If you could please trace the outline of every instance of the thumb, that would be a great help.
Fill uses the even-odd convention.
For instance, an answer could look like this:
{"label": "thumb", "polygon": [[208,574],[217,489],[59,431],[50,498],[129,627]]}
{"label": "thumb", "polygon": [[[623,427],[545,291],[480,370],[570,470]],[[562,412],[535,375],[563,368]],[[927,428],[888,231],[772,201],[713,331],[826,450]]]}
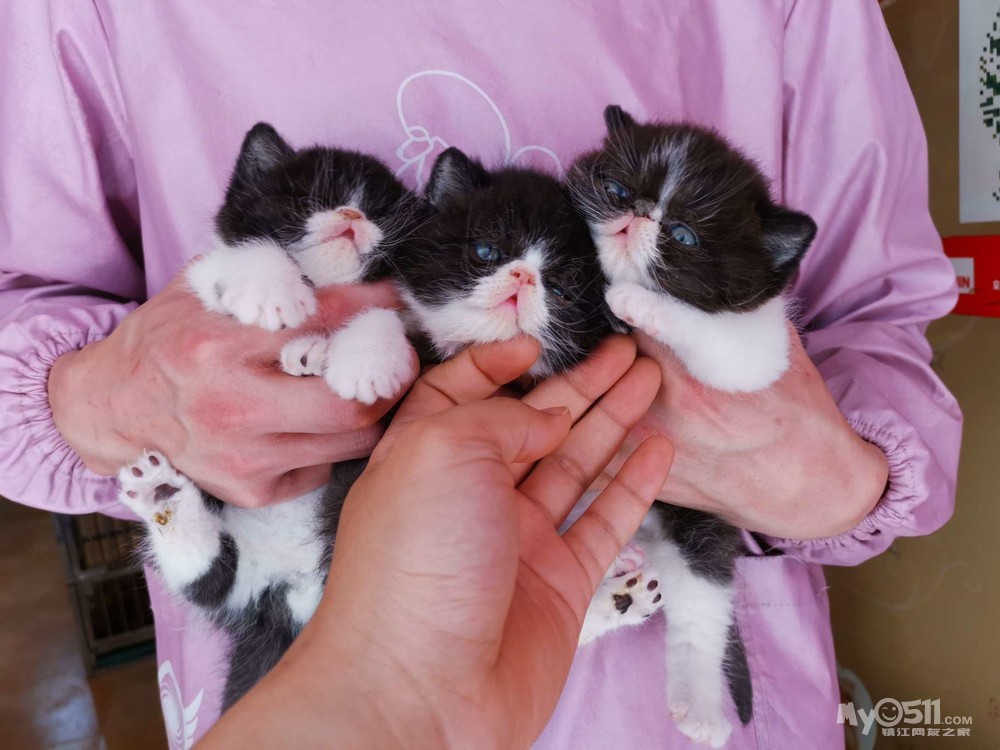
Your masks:
{"label": "thumb", "polygon": [[567,437],[573,424],[572,415],[567,407],[553,407],[543,410],[537,410],[516,399],[495,398],[454,408],[447,412],[449,421],[454,421],[457,429],[465,431],[470,430],[497,450],[499,458],[507,464],[535,462],[555,451]]}

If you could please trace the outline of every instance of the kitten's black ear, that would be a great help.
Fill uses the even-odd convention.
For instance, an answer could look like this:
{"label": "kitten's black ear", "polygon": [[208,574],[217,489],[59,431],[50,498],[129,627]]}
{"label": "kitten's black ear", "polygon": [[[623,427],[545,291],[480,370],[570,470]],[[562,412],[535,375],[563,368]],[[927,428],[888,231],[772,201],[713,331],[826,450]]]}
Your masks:
{"label": "kitten's black ear", "polygon": [[426,197],[432,206],[439,209],[448,202],[487,185],[489,181],[488,173],[480,163],[470,158],[457,148],[451,147],[440,154],[434,164],[426,188]]}
{"label": "kitten's black ear", "polygon": [[791,274],[796,270],[801,259],[816,235],[817,227],[812,218],[804,213],[773,204],[766,207],[760,214],[763,244],[771,256],[775,266],[781,272]]}
{"label": "kitten's black ear", "polygon": [[259,122],[245,135],[234,173],[234,180],[252,182],[294,154],[293,150],[269,123]]}
{"label": "kitten's black ear", "polygon": [[622,129],[636,127],[636,122],[632,116],[617,105],[608,105],[604,111],[604,119],[609,132],[613,132]]}

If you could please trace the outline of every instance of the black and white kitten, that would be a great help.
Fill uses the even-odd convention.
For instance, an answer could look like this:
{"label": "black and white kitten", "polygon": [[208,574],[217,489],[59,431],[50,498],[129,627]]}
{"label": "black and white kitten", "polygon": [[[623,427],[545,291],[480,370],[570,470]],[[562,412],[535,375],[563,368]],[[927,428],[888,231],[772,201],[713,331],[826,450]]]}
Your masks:
{"label": "black and white kitten", "polygon": [[[391,275],[412,307],[408,319],[432,359],[450,356],[468,344],[510,338],[523,332],[538,337],[543,346],[537,375],[558,371],[579,362],[614,326],[604,298],[606,288],[587,226],[572,207],[565,189],[554,179],[522,170],[488,171],[453,148],[438,157],[423,203],[414,211],[388,171],[365,156],[326,149],[291,150],[269,126],[258,125],[247,135],[218,223],[221,245],[190,269],[191,284],[208,307],[265,327],[296,326],[308,308],[287,307],[291,300],[309,299],[310,286],[297,287],[289,262],[318,285]],[[223,707],[227,709],[271,669],[313,613],[323,591],[342,501],[367,462],[363,459],[334,464],[329,486],[282,504],[250,510],[224,504],[204,494],[156,451],[149,451],[119,473],[121,500],[146,521],[148,557],[171,590],[189,600],[233,635]],[[394,311],[376,310],[361,314],[328,336],[306,336],[289,343],[282,354],[282,367],[291,374],[323,374],[332,385],[364,401],[371,395],[392,397],[391,382],[350,375],[353,370],[371,371],[387,359],[410,363],[410,343],[392,338],[404,326]],[[398,231],[405,241],[384,245]],[[272,286],[260,283],[270,274]]]}
{"label": "black and white kitten", "polygon": [[525,333],[541,343],[541,355],[529,374],[538,379],[565,370],[580,362],[612,329],[613,319],[605,303],[606,284],[587,225],[572,206],[565,188],[548,175],[526,169],[508,168],[489,171],[454,147],[439,155],[427,186],[425,200],[430,216],[404,251],[390,256],[393,273],[413,320],[413,327],[427,338],[437,358],[448,358],[470,344],[509,339]]}
{"label": "black and white kitten", "polygon": [[[618,106],[605,109],[608,134],[601,150],[585,155],[574,164],[567,178],[575,203],[588,222],[604,269],[611,283],[606,300],[617,317],[670,347],[694,378],[711,387],[729,392],[751,392],[771,386],[788,368],[789,336],[783,292],[817,232],[811,217],[773,203],[761,170],[715,133],[692,125],[638,124]],[[657,502],[595,596],[585,621],[582,644],[618,627],[640,623],[662,607],[667,615],[667,704],[682,733],[716,748],[725,744],[732,730],[723,713],[725,673],[742,723],[748,723],[752,713],[752,690],[745,652],[733,618],[733,583],[735,560],[743,550],[740,532],[714,516]]]}
{"label": "black and white kitten", "polygon": [[[412,235],[417,200],[378,159],[358,152],[317,146],[296,151],[267,123],[258,123],[246,134],[223,204],[216,216],[217,245],[188,269],[188,283],[208,309],[230,315],[242,323],[274,330],[301,325],[316,309],[314,288],[374,279],[385,274],[384,258]],[[326,374],[338,395],[371,404],[380,398],[392,398],[413,376],[413,362],[402,325],[385,311],[375,310],[355,321],[351,331],[332,341],[335,363]],[[283,363],[304,356],[301,344],[283,351]]]}
{"label": "black and white kitten", "polygon": [[[216,216],[216,245],[188,268],[187,281],[207,308],[271,330],[299,325],[316,310],[314,288],[371,278],[380,274],[379,259],[409,237],[416,210],[416,200],[378,159],[359,153],[317,146],[295,151],[268,125],[260,122],[246,134],[222,205]],[[146,554],[171,590],[186,598],[233,635],[223,706],[231,706],[275,664],[319,603],[330,558],[332,540],[323,528],[366,462],[350,461],[333,465],[330,486],[284,503],[252,511],[220,503],[173,469],[163,455],[150,450],[120,473],[120,499],[147,522]],[[403,326],[385,327],[386,311],[375,312],[383,334],[372,355],[353,370],[353,388],[374,398],[395,396],[413,376],[413,362]],[[370,367],[381,355],[381,368]]]}

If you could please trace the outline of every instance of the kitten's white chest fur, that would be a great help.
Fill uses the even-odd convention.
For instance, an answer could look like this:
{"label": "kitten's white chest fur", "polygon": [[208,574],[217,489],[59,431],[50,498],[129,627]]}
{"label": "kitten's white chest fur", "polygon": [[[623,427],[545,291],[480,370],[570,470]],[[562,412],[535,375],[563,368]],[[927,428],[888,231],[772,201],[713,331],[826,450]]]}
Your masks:
{"label": "kitten's white chest fur", "polygon": [[727,392],[751,392],[766,388],[774,384],[788,368],[790,337],[783,298],[779,296],[748,312],[728,312],[707,313],[661,292],[653,292],[629,281],[611,285],[607,293],[608,304],[616,316],[671,348],[693,377],[711,387]]}
{"label": "kitten's white chest fur", "polygon": [[292,500],[262,508],[246,509],[226,504],[223,510],[223,529],[234,537],[240,553],[236,578],[226,604],[232,611],[239,611],[257,600],[268,587],[287,584],[285,598],[296,624],[304,625],[318,606],[323,586],[321,561],[329,543],[316,532],[320,505],[323,488]]}

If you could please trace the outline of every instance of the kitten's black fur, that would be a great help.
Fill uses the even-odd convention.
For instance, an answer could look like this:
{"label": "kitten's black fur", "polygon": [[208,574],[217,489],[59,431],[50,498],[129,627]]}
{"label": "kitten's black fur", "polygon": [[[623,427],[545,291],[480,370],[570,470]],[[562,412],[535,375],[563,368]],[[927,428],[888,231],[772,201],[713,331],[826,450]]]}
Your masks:
{"label": "kitten's black fur", "polygon": [[[729,586],[733,585],[736,559],[746,551],[740,531],[713,514],[655,501],[650,510],[659,516],[664,530],[680,549],[692,572],[714,583]],[[753,705],[752,682],[743,642],[735,618],[730,625],[724,663],[724,669],[731,696],[742,724],[747,725],[752,717]]]}
{"label": "kitten's black fur", "polygon": [[[391,238],[366,263],[363,279],[391,278],[420,304],[432,307],[467,293],[479,278],[496,270],[497,263],[476,262],[472,252],[477,241],[495,244],[505,261],[520,257],[533,242],[544,241],[550,256],[542,275],[547,289],[558,287],[564,296],[549,295],[553,321],[542,341],[543,373],[560,372],[581,361],[613,328],[613,319],[604,300],[605,285],[586,223],[575,211],[564,188],[553,178],[526,170],[504,169],[491,172],[453,148],[440,155],[427,188],[427,198],[417,204],[383,164],[364,154],[320,147],[294,151],[270,126],[260,123],[247,134],[215,225],[226,243],[265,238],[277,241],[293,256],[311,213],[341,207],[358,187],[364,187],[361,210]],[[204,575],[187,586],[183,594],[232,635],[232,645],[222,710],[228,709],[276,664],[300,630],[284,598],[285,584],[272,585],[239,613],[225,607],[235,581],[240,552],[232,537],[222,534],[221,552]],[[314,528],[326,546],[319,567],[325,582],[342,505],[350,488],[367,465],[367,458],[334,464]],[[424,364],[440,360],[443,348],[425,331]],[[203,492],[203,499],[208,508],[219,509],[219,501]]]}
{"label": "kitten's black fur", "polygon": [[[243,241],[263,239],[273,240],[295,260],[307,231],[307,223],[312,214],[345,206],[357,197],[356,206],[384,233],[378,249],[364,256],[361,279],[371,279],[386,274],[380,260],[410,236],[418,199],[377,158],[355,151],[317,146],[295,150],[270,125],[261,121],[245,135],[222,205],[215,216],[216,233],[228,245],[236,247]],[[209,570],[198,580],[188,586],[184,595],[233,635],[223,708],[228,708],[273,667],[300,629],[284,601],[282,586],[268,588],[245,610],[235,614],[223,607],[235,581],[239,550],[231,537],[223,536],[222,552]],[[330,540],[344,495],[367,462],[350,461],[332,466],[332,479],[323,502],[325,508],[317,522],[317,532]],[[219,501],[203,492],[207,507],[218,507]],[[329,562],[329,553],[323,561],[324,581]]]}
{"label": "kitten's black fur", "polygon": [[[663,262],[654,269],[660,290],[705,312],[749,311],[784,291],[818,229],[809,215],[775,204],[770,197],[767,181],[757,166],[713,131],[690,124],[640,124],[619,107],[612,105],[604,111],[608,132],[604,148],[578,158],[567,177],[578,208],[589,221],[603,221],[619,216],[627,209],[644,216],[670,174],[672,160],[646,160],[642,158],[665,142],[689,144],[682,158],[683,179],[678,180],[671,201],[671,219],[695,227],[700,241],[697,248],[679,244],[662,232],[657,246]],[[632,195],[623,201],[601,186],[608,178],[626,185]]]}
{"label": "kitten's black fur", "polygon": [[[604,111],[608,133],[603,148],[578,158],[567,177],[575,204],[596,233],[603,224],[629,214],[659,220],[655,260],[645,284],[706,313],[751,311],[780,294],[788,284],[817,230],[810,216],[776,204],[770,196],[766,179],[756,165],[712,131],[688,124],[640,124],[614,104]],[[656,502],[652,510],[660,519],[663,532],[679,547],[691,572],[718,585],[732,586],[736,559],[745,551],[740,532],[711,514]],[[730,628],[724,668],[740,720],[747,725],[752,715],[752,686],[745,650],[734,619]],[[680,243],[669,231],[679,223],[695,231],[697,239],[695,245]]]}
{"label": "kitten's black fur", "polygon": [[[557,291],[548,295],[551,320],[545,335],[539,336],[542,349],[535,375],[542,376],[565,370],[580,362],[616,325],[604,299],[606,284],[587,225],[573,207],[565,187],[555,179],[538,171],[509,167],[490,171],[455,148],[449,148],[436,159],[425,193],[423,221],[404,251],[391,256],[392,275],[418,305],[433,307],[470,292],[477,281],[494,273],[497,267],[523,257],[532,245],[545,244],[547,261],[541,272],[546,287]],[[482,262],[473,251],[479,242],[496,248],[500,256],[496,262]],[[440,347],[431,357],[440,358]]]}
{"label": "kitten's black fur", "polygon": [[319,211],[332,210],[349,203],[353,194],[361,194],[359,209],[386,234],[381,245],[388,248],[406,238],[416,199],[381,161],[369,155],[354,151],[318,146],[295,150],[268,123],[258,123],[246,134],[226,192],[225,199],[215,218],[216,231],[227,244],[234,245],[242,241],[264,238],[274,240],[294,256],[296,243],[304,237],[308,218]]}

